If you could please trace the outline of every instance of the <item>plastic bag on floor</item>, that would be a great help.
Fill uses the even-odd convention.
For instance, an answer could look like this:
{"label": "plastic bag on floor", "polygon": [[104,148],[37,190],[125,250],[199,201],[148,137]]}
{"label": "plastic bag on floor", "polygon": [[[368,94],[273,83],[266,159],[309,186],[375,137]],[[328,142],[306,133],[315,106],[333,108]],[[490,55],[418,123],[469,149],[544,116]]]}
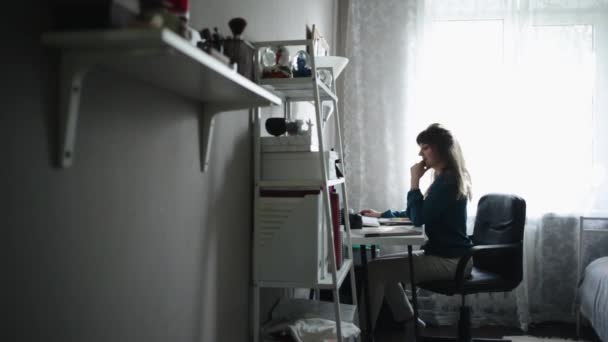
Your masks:
{"label": "plastic bag on floor", "polygon": [[[267,336],[276,334],[282,332],[286,332],[292,337],[294,341],[301,342],[309,342],[332,341],[336,341],[336,325],[335,321],[319,318],[305,318],[288,321],[272,321],[265,325],[262,330],[263,334]],[[347,322],[342,322],[341,328],[343,338],[357,337],[360,333],[360,329],[355,324]]]}

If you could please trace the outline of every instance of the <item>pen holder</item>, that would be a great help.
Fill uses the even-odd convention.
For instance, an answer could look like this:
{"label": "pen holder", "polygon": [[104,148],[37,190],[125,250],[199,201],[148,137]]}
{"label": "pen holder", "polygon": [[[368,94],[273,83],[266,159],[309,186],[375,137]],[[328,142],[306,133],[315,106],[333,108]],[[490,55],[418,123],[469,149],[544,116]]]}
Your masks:
{"label": "pen holder", "polygon": [[230,58],[230,63],[236,63],[238,73],[251,80],[254,80],[254,52],[255,50],[251,44],[245,40],[232,38],[234,39],[226,39],[224,42],[224,54]]}

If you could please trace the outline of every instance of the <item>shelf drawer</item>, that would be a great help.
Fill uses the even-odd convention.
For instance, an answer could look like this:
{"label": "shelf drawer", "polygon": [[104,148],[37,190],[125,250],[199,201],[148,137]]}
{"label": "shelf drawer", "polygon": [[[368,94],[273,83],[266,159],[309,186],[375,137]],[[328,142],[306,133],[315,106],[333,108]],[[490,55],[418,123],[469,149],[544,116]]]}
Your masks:
{"label": "shelf drawer", "polygon": [[256,222],[254,230],[254,239],[256,258],[256,271],[254,276],[256,282],[271,282],[316,284],[328,277],[327,266],[328,247],[326,243],[326,225],[323,216],[322,198],[320,194],[308,194],[294,197],[294,191],[288,193],[293,197],[260,197],[256,213]]}

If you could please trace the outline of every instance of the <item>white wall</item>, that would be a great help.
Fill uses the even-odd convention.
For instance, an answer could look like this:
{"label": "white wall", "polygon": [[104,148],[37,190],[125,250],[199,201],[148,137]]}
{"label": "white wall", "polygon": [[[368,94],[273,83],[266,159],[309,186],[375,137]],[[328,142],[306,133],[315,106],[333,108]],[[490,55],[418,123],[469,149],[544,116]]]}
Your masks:
{"label": "white wall", "polygon": [[[56,58],[39,44],[40,34],[53,25],[48,2],[29,0],[6,5],[2,28],[4,46],[1,59],[0,135],[5,157],[0,165],[0,225],[7,255],[9,275],[2,292],[8,299],[12,341],[248,341],[251,210],[251,148],[248,112],[225,113],[217,119],[209,172],[202,174],[199,169],[196,117],[198,105],[168,93],[116,75],[99,71],[91,73],[85,82],[74,162],[72,168],[61,170],[52,166],[56,144]],[[211,1],[192,1],[192,21],[195,27],[218,26],[228,35],[227,21],[233,16],[244,16],[249,23],[245,36],[254,40],[303,38],[305,24],[318,24],[330,41],[334,23],[334,1],[255,1],[215,0]]]}

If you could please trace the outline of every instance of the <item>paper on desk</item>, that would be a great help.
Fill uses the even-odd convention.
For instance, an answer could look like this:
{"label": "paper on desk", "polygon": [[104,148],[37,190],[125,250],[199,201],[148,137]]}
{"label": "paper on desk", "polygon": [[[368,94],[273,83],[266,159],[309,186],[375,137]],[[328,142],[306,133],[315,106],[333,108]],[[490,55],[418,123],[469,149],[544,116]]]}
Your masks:
{"label": "paper on desk", "polygon": [[412,225],[412,223],[410,219],[406,217],[395,217],[393,218],[380,218],[378,219],[380,224],[383,225]]}
{"label": "paper on desk", "polygon": [[379,219],[375,217],[363,216],[361,216],[362,222],[362,226],[375,227],[379,227],[380,225]]}

